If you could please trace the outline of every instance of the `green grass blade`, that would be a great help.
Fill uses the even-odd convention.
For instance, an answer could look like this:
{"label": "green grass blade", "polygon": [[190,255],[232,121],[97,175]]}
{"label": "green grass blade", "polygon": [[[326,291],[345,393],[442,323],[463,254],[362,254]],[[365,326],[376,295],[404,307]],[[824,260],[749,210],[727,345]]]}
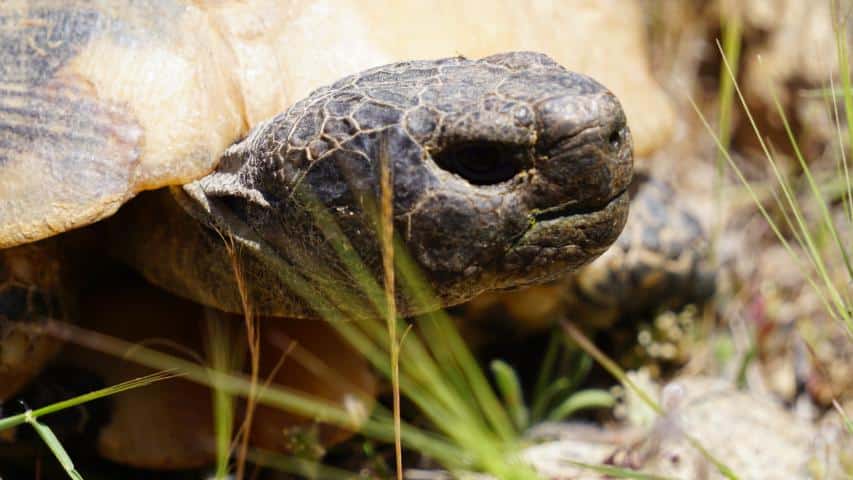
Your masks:
{"label": "green grass blade", "polygon": [[796,157],[802,169],[812,193],[820,209],[824,220],[824,224],[831,234],[836,243],[841,254],[850,279],[853,280],[853,268],[846,247],[842,242],[830,214],[828,206],[819,187],[816,182],[806,161],[803,156],[779,99],[774,91],[772,94],[775,105],[780,116],[783,122],[784,127]]}
{"label": "green grass blade", "polygon": [[529,413],[524,403],[523,393],[520,381],[516,371],[508,364],[501,360],[496,359],[491,362],[490,367],[494,377],[496,385],[513,420],[519,432],[525,431],[529,425]]}
{"label": "green grass blade", "polygon": [[175,374],[169,371],[155,373],[113,386],[91,392],[33,410],[28,410],[24,413],[5,418],[0,420],[0,431],[27,423],[31,425],[54,455],[67,474],[74,480],[83,480],[82,476],[75,468],[73,462],[57,437],[48,426],[38,422],[37,418],[71,408],[95,400],[120,393],[131,389],[143,387],[152,383],[174,378]]}
{"label": "green grass blade", "polygon": [[[723,65],[731,78],[736,92],[758,141],[767,160],[782,188],[789,206],[797,222],[807,247],[806,251],[811,257],[817,268],[825,289],[831,300],[831,308],[825,298],[821,299],[828,306],[827,310],[833,317],[843,319],[849,335],[853,336],[853,319],[848,307],[844,303],[843,298],[829,278],[819,250],[816,245],[802,215],[798,204],[772,156],[743,95],[735,79],[733,68],[727,60],[718,42],[718,47],[723,57]],[[750,186],[728,154],[727,150],[707,123],[697,106],[691,99],[691,103],[708,130],[714,137],[720,152],[724,154],[728,162],[735,170],[740,180],[750,192],[760,210],[782,243],[794,259],[798,259],[765,210],[758,200]],[[811,285],[816,286],[815,282],[807,277]],[[818,288],[820,295],[824,296],[824,291]],[[853,114],[848,111],[848,115]]]}
{"label": "green grass blade", "polygon": [[[734,103],[734,83],[733,78],[721,70],[719,81],[719,137],[722,144],[728,147],[732,130],[732,114]],[[729,64],[738,66],[740,57],[742,33],[742,26],[739,16],[729,16],[722,20],[723,53]],[[716,197],[717,217],[711,240],[712,252],[716,249],[720,233],[722,216],[721,212],[724,198],[723,192],[724,182],[725,158],[718,153],[716,164],[716,172],[714,189]]]}
{"label": "green grass blade", "polygon": [[[732,112],[734,104],[734,79],[724,71],[720,71],[719,86],[719,134],[722,144],[728,146],[730,140],[731,130]],[[733,73],[736,78],[741,50],[742,28],[739,16],[727,16],[722,23],[723,53],[729,64],[735,66]],[[718,169],[725,168],[725,159],[718,155]],[[718,170],[718,174],[722,174],[722,170]]]}
{"label": "green grass blade", "polygon": [[553,410],[548,416],[548,420],[557,422],[566,419],[581,410],[588,409],[611,408],[616,404],[616,399],[608,391],[597,389],[589,389],[577,392],[570,396]]}
{"label": "green grass blade", "polygon": [[833,406],[841,417],[846,429],[849,434],[853,434],[853,420],[846,413],[842,406],[838,402],[837,400],[833,400]]}
{"label": "green grass blade", "polygon": [[83,480],[82,475],[76,470],[72,460],[57,437],[49,427],[38,422],[32,414],[32,411],[27,411],[25,415],[26,417],[26,422],[30,424],[54,455],[62,467],[72,480]]}
{"label": "green grass blade", "polygon": [[[793,249],[761,201],[758,195],[737,164],[720,142],[714,131],[694,100],[689,99],[690,103],[703,125],[714,140],[718,148],[724,155],[728,163],[751,198],[756,207],[769,226],[780,243],[786,251],[793,262],[799,266],[807,282],[818,296],[828,313],[834,318],[838,319],[839,317],[822,288],[818,285],[811,272],[803,263],[800,256]],[[760,137],[754,122],[752,121],[753,128]],[[770,155],[765,145],[765,154]],[[763,139],[759,138],[761,144],[764,145]],[[752,118],[748,110],[747,111],[748,117]]]}
{"label": "green grass blade", "polygon": [[53,413],[80,405],[95,400],[120,393],[131,389],[143,387],[152,383],[169,379],[179,376],[170,368],[163,371],[108,387],[91,392],[43,407],[32,410],[28,412],[0,419],[0,431],[18,426],[27,422],[28,415],[34,419]]}
{"label": "green grass blade", "polygon": [[571,389],[572,385],[571,381],[565,377],[561,377],[556,380],[546,387],[542,393],[535,399],[531,412],[532,423],[536,423],[545,419],[548,408],[559,395]]}
{"label": "green grass blade", "polygon": [[589,373],[594,363],[592,358],[580,349],[575,349],[572,351],[567,350],[564,352],[568,355],[568,360],[573,362],[573,367],[570,373],[567,377],[570,382],[570,388],[575,389],[582,383]]}
{"label": "green grass blade", "polygon": [[[848,165],[846,149],[844,143],[844,137],[841,130],[841,124],[838,103],[838,97],[835,89],[833,77],[830,74],[831,97],[828,97],[830,102],[834,121],[836,128],[836,135],[838,139],[839,165],[839,175],[844,181],[844,191],[842,194],[843,203],[848,221],[853,222],[853,180],[850,175],[850,169]],[[850,95],[851,91],[846,93]]]}
{"label": "green grass blade", "polygon": [[[538,402],[542,395],[548,387],[549,382],[553,376],[554,369],[556,364],[558,354],[563,341],[562,333],[558,330],[555,330],[551,333],[544,357],[537,378],[532,395],[534,407]],[[533,414],[534,422],[537,417]]]}
{"label": "green grass blade", "polygon": [[[836,50],[839,68],[839,74],[841,79],[842,93],[844,101],[847,122],[849,146],[853,149],[853,91],[851,91],[850,69],[847,48],[847,29],[846,20],[842,19],[839,14],[833,23],[836,43]],[[838,7],[837,0],[831,0],[832,9],[834,15],[838,15]]]}
{"label": "green grass blade", "polygon": [[[233,396],[214,384],[211,389],[213,404],[214,435],[216,451],[215,479],[226,479],[230,470],[230,463],[232,452],[232,442],[234,426],[234,416],[235,402]],[[235,343],[243,345],[233,340],[239,335],[230,329],[231,322],[221,322],[219,318],[211,314],[206,316],[207,334],[205,335],[207,355],[207,360],[212,368],[221,372],[227,372],[240,367],[243,359],[240,353],[241,348],[234,348]]]}

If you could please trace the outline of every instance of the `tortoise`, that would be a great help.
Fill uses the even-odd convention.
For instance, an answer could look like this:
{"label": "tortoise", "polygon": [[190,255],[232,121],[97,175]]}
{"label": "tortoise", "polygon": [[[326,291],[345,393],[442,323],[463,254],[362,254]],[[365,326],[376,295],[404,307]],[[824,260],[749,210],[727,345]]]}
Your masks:
{"label": "tortoise", "polygon": [[[311,298],[333,290],[330,307],[346,310],[347,294],[356,283],[337,251],[342,237],[331,236],[315,216],[332,219],[374,277],[382,277],[381,254],[371,211],[380,194],[381,168],[391,174],[394,228],[435,295],[428,305],[398,295],[403,316],[458,303],[482,292],[554,280],[600,256],[617,237],[626,220],[632,166],[632,138],[619,100],[596,80],[569,71],[543,53],[505,52],[473,60],[463,57],[394,62],[400,55],[432,52],[413,39],[409,50],[357,34],[343,42],[334,34],[357,13],[344,2],[311,2],[291,8],[274,2],[10,1],[0,9],[0,318],[0,399],[9,398],[52,360],[61,345],[38,328],[49,319],[75,320],[133,337],[162,330],[165,338],[199,334],[173,312],[199,317],[208,312],[239,316],[246,305],[281,337],[316,338],[343,357],[335,366],[350,367],[361,391],[372,390],[365,363],[350,359],[327,332],[301,332],[307,320],[319,316]],[[187,415],[166,421],[153,453],[115,443],[109,425],[98,439],[99,451],[115,461],[153,468],[184,468],[210,461],[205,453],[168,455],[199,437],[179,427]],[[170,292],[162,321],[144,321],[160,302],[138,286],[94,298],[89,292],[124,276],[118,263],[134,269],[150,283]],[[153,420],[132,410],[147,408],[133,392],[111,425],[125,433]],[[175,381],[150,397],[180,400],[199,394]],[[125,368],[101,359],[87,365],[132,376]],[[304,78],[294,74],[294,65],[316,64],[317,75]],[[240,249],[239,276],[235,276],[229,242]],[[343,403],[345,395],[326,386],[320,393]],[[263,447],[277,441],[252,438]],[[463,38],[477,39],[472,29]]]}

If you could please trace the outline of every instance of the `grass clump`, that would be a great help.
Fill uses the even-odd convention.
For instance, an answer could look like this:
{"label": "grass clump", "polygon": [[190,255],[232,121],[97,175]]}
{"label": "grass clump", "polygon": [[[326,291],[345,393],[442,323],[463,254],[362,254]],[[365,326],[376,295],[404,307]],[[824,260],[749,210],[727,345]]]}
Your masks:
{"label": "grass clump", "polygon": [[[578,390],[583,379],[589,372],[592,365],[591,358],[576,349],[569,348],[561,331],[554,331],[551,336],[543,361],[539,369],[536,383],[532,391],[530,404],[525,403],[520,374],[507,363],[499,359],[493,360],[490,364],[490,369],[494,379],[495,387],[518,432],[522,434],[532,427],[543,422],[556,422],[563,421],[583,410],[612,408],[616,403],[616,398],[608,391],[597,389]],[[564,373],[557,366],[568,367],[568,371]]]}
{"label": "grass clump", "polygon": [[[735,78],[735,73],[724,52],[720,46],[724,68],[730,78],[741,105],[760,145],[768,166],[773,174],[782,195],[774,194],[775,205],[783,215],[784,226],[792,232],[793,242],[783,233],[782,225],[769,212],[753,185],[748,181],[721,138],[716,134],[695,103],[691,102],[709,134],[713,137],[719,151],[746,190],[778,240],[796,264],[800,266],[806,281],[818,296],[829,316],[842,324],[853,340],[853,300],[850,292],[842,282],[840,286],[832,270],[829,259],[832,252],[841,258],[848,284],[853,281],[853,269],[850,262],[850,246],[842,240],[836,218],[831,213],[829,204],[816,180],[809,164],[803,156],[784,110],[775,92],[771,92],[779,116],[783,123],[786,133],[811,195],[810,200],[816,206],[819,213],[817,221],[809,221],[801,201],[789,178],[784,173],[779,160],[762,135]],[[843,148],[839,150],[840,168],[844,172],[848,171],[846,155]],[[853,185],[849,176],[844,175],[845,191],[853,191]],[[833,247],[820,240],[822,231],[832,239]],[[851,212],[850,195],[845,195],[845,210]],[[845,98],[853,104],[851,90],[845,90]],[[841,73],[841,77],[849,77],[849,70]],[[839,49],[844,50],[844,42],[839,42]],[[849,131],[853,141],[853,130]],[[805,258],[799,253],[804,252]]]}
{"label": "grass clump", "polygon": [[83,476],[77,470],[71,458],[58,438],[48,426],[38,421],[40,417],[78,406],[102,398],[119,394],[125,391],[146,386],[156,382],[167,380],[176,376],[171,372],[165,371],[153,374],[94,391],[46,406],[35,409],[26,408],[24,413],[0,419],[0,431],[18,427],[27,424],[31,426],[53,454],[63,469],[72,480],[83,480]]}

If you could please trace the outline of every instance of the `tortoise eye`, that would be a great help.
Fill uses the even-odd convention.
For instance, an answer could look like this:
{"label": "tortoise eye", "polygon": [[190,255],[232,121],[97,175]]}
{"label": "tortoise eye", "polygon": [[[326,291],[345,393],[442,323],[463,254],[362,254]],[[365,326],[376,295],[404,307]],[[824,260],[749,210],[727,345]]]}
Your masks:
{"label": "tortoise eye", "polygon": [[528,149],[517,145],[488,142],[470,143],[447,148],[434,157],[437,164],[444,169],[460,176],[475,185],[492,185],[504,182],[513,178],[525,168],[530,154]]}

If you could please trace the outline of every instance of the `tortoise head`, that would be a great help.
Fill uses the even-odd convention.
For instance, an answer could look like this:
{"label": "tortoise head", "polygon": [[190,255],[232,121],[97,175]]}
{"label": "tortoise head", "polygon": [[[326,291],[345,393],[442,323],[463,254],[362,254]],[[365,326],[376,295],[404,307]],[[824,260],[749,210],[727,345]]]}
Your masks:
{"label": "tortoise head", "polygon": [[[228,150],[216,172],[183,188],[193,204],[196,217],[234,235],[256,252],[259,263],[273,269],[299,266],[311,273],[321,268],[344,273],[341,242],[345,237],[371,272],[381,274],[381,256],[375,216],[382,190],[379,171],[387,164],[393,191],[393,217],[396,234],[421,270],[442,305],[458,303],[486,290],[512,287],[551,280],[596,258],[616,239],[625,222],[628,205],[626,191],[632,173],[632,145],[624,114],[615,96],[593,79],[568,71],[540,53],[506,53],[474,61],[461,58],[405,62],[372,69],[321,88],[280,115],[257,127],[246,139]],[[352,278],[340,278],[340,284],[352,285]]]}

